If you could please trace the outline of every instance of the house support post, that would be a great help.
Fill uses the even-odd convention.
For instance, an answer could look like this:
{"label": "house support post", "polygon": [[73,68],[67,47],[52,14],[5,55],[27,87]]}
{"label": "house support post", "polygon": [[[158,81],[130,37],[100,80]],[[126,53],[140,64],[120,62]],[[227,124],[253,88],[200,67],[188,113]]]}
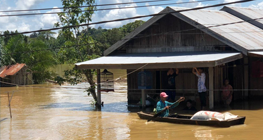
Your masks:
{"label": "house support post", "polygon": [[[141,96],[142,104],[142,108],[145,108],[146,106],[146,99],[145,90],[143,88],[141,91]],[[143,69],[140,71],[145,71]]]}
{"label": "house support post", "polygon": [[100,106],[101,106],[101,84],[100,73],[100,69],[97,69],[97,105]]}
{"label": "house support post", "polygon": [[214,83],[213,85],[214,81],[214,71],[213,67],[209,67],[209,109],[214,109]]}
{"label": "house support post", "polygon": [[248,70],[249,72],[248,68],[249,70],[248,65],[248,57],[244,57],[244,89],[247,89],[242,92],[244,93],[242,98],[245,99],[247,99],[248,95],[248,90],[247,90],[249,87],[249,80],[248,82],[249,78],[249,75]]}

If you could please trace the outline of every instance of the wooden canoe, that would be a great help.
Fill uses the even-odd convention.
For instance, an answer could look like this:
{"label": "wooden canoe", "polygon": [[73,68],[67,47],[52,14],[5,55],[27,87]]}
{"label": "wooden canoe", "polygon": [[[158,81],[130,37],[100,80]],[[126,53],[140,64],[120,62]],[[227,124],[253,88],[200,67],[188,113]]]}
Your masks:
{"label": "wooden canoe", "polygon": [[[239,125],[244,124],[245,120],[246,117],[242,116],[238,116],[238,117],[234,119],[230,119],[225,121],[211,120],[207,121],[203,120],[193,120],[189,119],[193,116],[189,115],[183,115],[177,114],[177,115],[166,117],[157,117],[152,120],[153,121],[165,122],[172,123],[183,124],[200,125],[210,126],[219,127],[229,127],[235,125]],[[142,119],[148,120],[149,119],[153,117],[154,115],[152,114],[140,112],[137,112],[138,116]]]}

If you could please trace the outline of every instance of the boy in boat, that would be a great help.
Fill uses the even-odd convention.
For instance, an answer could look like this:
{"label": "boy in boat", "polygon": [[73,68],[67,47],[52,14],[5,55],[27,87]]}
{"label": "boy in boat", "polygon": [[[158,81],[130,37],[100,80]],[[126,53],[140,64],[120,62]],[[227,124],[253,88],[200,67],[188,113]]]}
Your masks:
{"label": "boy in boat", "polygon": [[157,113],[158,113],[164,109],[166,108],[167,110],[159,116],[164,117],[168,117],[169,115],[169,111],[170,105],[171,107],[172,108],[173,108],[179,105],[180,102],[184,101],[185,98],[184,97],[180,97],[179,102],[172,106],[171,105],[173,104],[173,103],[166,101],[166,100],[168,96],[165,92],[161,92],[163,93],[160,93],[160,101],[158,101],[156,107]]}

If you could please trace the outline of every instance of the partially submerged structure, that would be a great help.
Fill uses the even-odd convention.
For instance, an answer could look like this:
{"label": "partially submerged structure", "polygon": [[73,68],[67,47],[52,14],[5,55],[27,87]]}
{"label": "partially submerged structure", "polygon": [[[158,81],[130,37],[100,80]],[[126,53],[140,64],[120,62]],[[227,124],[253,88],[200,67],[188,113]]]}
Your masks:
{"label": "partially submerged structure", "polygon": [[32,72],[28,70],[26,64],[21,64],[17,63],[17,64],[6,66],[1,67],[0,70],[0,86],[10,86],[21,85],[25,85],[32,84]]}
{"label": "partially submerged structure", "polygon": [[[181,8],[166,7],[158,16],[153,17],[141,26],[106,50],[103,57],[88,61],[76,63],[77,69],[98,69],[98,75],[101,69],[127,69],[128,74],[127,79],[128,87],[127,91],[129,104],[136,103],[142,99],[142,105],[145,106],[146,95],[158,95],[161,91],[165,90],[165,80],[167,77],[166,73],[169,68],[179,68],[180,72],[176,80],[176,85],[177,95],[183,95],[189,98],[193,98],[197,92],[197,80],[196,76],[192,74],[192,67],[204,67],[207,75],[206,82],[208,90],[208,99],[210,109],[214,108],[214,102],[220,102],[220,90],[223,84],[224,79],[229,79],[234,89],[239,89],[234,91],[234,100],[242,99],[246,98],[250,95],[258,95],[258,93],[250,92],[247,89],[259,87],[263,82],[263,74],[260,73],[251,78],[253,70],[263,72],[263,67],[262,62],[253,57],[263,56],[263,30],[260,28],[230,13],[223,11],[197,10],[184,12],[178,12]],[[139,72],[145,72],[143,77]],[[145,80],[148,77],[153,80]],[[100,92],[98,88],[98,93],[100,98]],[[260,64],[262,66],[257,69]]]}

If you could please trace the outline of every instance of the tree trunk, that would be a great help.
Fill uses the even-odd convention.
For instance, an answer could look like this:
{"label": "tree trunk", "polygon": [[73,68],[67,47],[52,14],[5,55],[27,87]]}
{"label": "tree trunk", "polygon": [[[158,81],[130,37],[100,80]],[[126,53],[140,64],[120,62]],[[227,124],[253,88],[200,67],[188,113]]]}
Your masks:
{"label": "tree trunk", "polygon": [[90,92],[93,98],[96,102],[96,106],[97,105],[97,101],[96,90],[95,92],[96,88],[96,85],[93,79],[92,71],[89,69],[87,70],[85,70],[83,71],[90,85],[90,90],[91,88]]}

